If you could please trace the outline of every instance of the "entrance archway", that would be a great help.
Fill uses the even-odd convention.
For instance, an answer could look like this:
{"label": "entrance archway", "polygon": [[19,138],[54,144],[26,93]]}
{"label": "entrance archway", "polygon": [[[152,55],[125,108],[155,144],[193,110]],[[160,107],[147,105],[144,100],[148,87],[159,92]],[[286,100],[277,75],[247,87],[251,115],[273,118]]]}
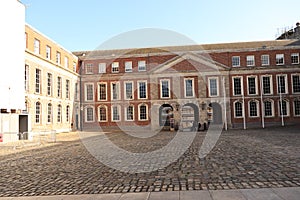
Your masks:
{"label": "entrance archway", "polygon": [[210,106],[212,107],[213,115],[212,122],[210,123],[215,124],[222,124],[222,108],[220,104],[219,103],[213,102]]}
{"label": "entrance archway", "polygon": [[159,122],[160,126],[170,126],[170,119],[173,118],[173,107],[169,104],[164,104],[160,106],[159,111]]}
{"label": "entrance archway", "polygon": [[181,111],[181,125],[183,130],[188,129],[193,130],[197,128],[198,127],[199,119],[199,110],[198,106],[192,103],[188,103],[184,105],[183,104]]}

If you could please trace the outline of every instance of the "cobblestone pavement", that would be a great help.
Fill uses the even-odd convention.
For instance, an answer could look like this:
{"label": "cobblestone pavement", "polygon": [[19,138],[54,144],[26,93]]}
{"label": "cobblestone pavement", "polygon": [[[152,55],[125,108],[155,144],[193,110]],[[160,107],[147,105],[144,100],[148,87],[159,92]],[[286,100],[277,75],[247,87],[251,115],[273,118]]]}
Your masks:
{"label": "cobblestone pavement", "polygon": [[[261,188],[300,187],[300,126],[292,126],[288,127],[281,127],[261,129],[237,130],[224,131],[213,150],[203,159],[199,159],[198,152],[206,132],[198,132],[190,148],[179,159],[168,166],[149,173],[132,174],[121,172],[106,166],[93,157],[85,148],[78,136],[76,140],[60,140],[54,145],[9,153],[0,154],[0,197],[19,196],[92,194],[111,193],[144,192],[169,191],[202,190],[241,189]],[[170,142],[176,133],[162,132],[148,139],[136,138],[127,135],[120,131],[106,133],[112,142],[122,148],[132,152],[146,152],[158,149]]]}

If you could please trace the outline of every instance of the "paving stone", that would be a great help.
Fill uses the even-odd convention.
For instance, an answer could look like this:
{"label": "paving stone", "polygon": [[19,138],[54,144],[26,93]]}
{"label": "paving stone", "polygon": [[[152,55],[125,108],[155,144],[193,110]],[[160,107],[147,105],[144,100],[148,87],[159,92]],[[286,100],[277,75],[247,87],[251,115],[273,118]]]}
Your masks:
{"label": "paving stone", "polygon": [[179,192],[171,191],[173,192],[151,192],[149,196],[149,199],[147,200],[163,200],[161,199],[166,200],[179,200]]}
{"label": "paving stone", "polygon": [[212,199],[209,192],[207,191],[180,191],[179,196],[180,194],[180,200],[198,200],[196,199],[203,200],[212,200]]}
{"label": "paving stone", "polygon": [[281,197],[276,194],[273,190],[265,188],[266,189],[247,189],[241,190],[242,194],[246,197],[247,200],[284,200]]}
{"label": "paving stone", "polygon": [[215,191],[210,191],[211,197],[212,195],[213,200],[246,200],[246,199],[240,191],[241,190],[221,190],[217,191],[219,190],[213,190]]}
{"label": "paving stone", "polygon": [[292,188],[274,188],[272,189],[277,195],[283,199],[288,200],[299,200],[300,198],[300,189],[299,187],[296,187]]}

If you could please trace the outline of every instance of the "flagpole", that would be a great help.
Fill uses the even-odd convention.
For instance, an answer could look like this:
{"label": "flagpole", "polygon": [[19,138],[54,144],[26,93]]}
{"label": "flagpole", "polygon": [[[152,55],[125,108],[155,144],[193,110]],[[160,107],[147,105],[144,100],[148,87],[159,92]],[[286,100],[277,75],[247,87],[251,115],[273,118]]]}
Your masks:
{"label": "flagpole", "polygon": [[261,108],[262,122],[262,128],[265,128],[265,122],[264,117],[265,115],[264,110],[263,95],[263,84],[262,80],[263,82],[263,77],[261,77],[260,80],[260,86],[261,100]]}
{"label": "flagpole", "polygon": [[223,75],[223,89],[224,103],[224,112],[225,126],[225,130],[229,129],[228,128],[227,121],[227,112],[226,101],[226,97],[225,82],[225,78]]}

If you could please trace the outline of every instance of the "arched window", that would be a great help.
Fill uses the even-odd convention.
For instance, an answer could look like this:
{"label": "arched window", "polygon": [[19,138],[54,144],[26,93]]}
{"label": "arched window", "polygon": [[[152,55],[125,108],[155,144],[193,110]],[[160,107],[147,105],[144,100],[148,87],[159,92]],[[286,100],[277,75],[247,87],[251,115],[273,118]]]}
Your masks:
{"label": "arched window", "polygon": [[234,110],[235,118],[238,118],[243,117],[243,107],[241,102],[237,101],[234,103]]}
{"label": "arched window", "polygon": [[249,116],[252,117],[257,117],[259,116],[258,107],[258,102],[254,100],[250,100],[252,101],[249,101]]}
{"label": "arched window", "polygon": [[40,102],[36,102],[35,109],[35,122],[36,124],[40,124],[41,122],[41,103]]}
{"label": "arched window", "polygon": [[148,120],[148,106],[145,104],[140,104],[139,107],[139,119],[140,121],[144,121]]}
{"label": "arched window", "polygon": [[52,121],[52,104],[50,103],[48,103],[47,108],[47,123],[51,123]]}
{"label": "arched window", "polygon": [[98,107],[98,120],[101,122],[106,122],[107,120],[107,107],[105,106],[102,106]]}

